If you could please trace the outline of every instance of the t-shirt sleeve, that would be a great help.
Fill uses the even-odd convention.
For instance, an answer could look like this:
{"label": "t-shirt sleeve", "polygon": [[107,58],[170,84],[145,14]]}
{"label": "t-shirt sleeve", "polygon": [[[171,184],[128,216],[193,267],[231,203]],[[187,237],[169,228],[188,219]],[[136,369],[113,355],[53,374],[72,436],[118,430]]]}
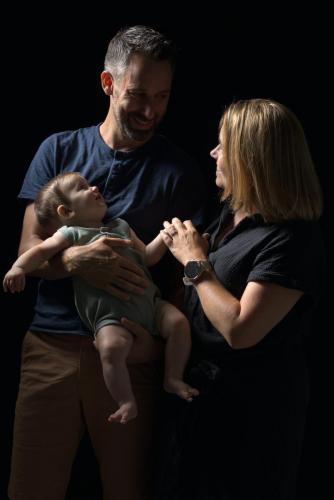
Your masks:
{"label": "t-shirt sleeve", "polygon": [[248,277],[248,282],[253,281],[263,281],[275,283],[281,286],[300,290],[316,299],[318,298],[321,288],[323,275],[321,261],[321,256],[316,243],[311,237],[300,237],[300,235],[290,234],[283,233],[272,239],[255,257],[252,269]]}
{"label": "t-shirt sleeve", "polygon": [[34,200],[39,190],[52,178],[58,173],[55,167],[55,140],[53,135],[44,140],[42,143],[36,153],[29,167],[24,179],[18,198],[25,199]]}

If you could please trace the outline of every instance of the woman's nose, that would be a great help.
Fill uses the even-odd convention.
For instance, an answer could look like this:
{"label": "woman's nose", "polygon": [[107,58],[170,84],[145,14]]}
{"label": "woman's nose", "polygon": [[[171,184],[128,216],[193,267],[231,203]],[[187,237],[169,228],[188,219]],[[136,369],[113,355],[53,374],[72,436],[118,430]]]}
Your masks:
{"label": "woman's nose", "polygon": [[210,151],[210,156],[216,160],[217,160],[218,156],[218,151],[220,146],[218,144],[214,149]]}
{"label": "woman's nose", "polygon": [[91,186],[91,190],[95,193],[98,193],[99,191],[98,187],[96,186]]}

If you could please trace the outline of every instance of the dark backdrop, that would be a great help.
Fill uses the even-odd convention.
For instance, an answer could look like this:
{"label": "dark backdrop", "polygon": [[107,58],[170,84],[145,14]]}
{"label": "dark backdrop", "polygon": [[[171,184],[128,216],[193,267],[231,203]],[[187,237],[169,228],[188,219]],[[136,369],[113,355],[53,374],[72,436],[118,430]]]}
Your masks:
{"label": "dark backdrop", "polygon": [[[330,39],[327,24],[328,13],[312,10],[292,15],[288,8],[269,12],[243,9],[236,6],[235,10],[215,7],[188,11],[182,18],[176,6],[159,5],[160,12],[147,8],[147,13],[134,12],[128,7],[130,14],[120,13],[119,8],[96,4],[93,9],[78,7],[77,14],[69,16],[65,8],[58,7],[56,12],[34,12],[32,8],[8,14],[4,19],[9,33],[2,42],[3,128],[6,133],[2,148],[2,209],[4,230],[1,253],[1,277],[9,267],[16,255],[21,227],[22,208],[16,198],[26,169],[40,142],[51,133],[95,124],[104,119],[108,103],[100,88],[99,75],[103,67],[104,54],[109,40],[121,26],[136,24],[147,24],[163,31],[175,40],[180,49],[180,53],[169,110],[161,130],[198,159],[209,181],[213,185],[214,162],[208,156],[209,150],[216,144],[218,121],[224,106],[234,99],[256,97],[271,97],[285,104],[295,112],[302,122],[325,193],[325,211],[322,221],[329,256],[329,224],[331,212],[331,192],[330,173],[332,165],[330,151],[333,141],[329,135],[332,113],[329,77],[330,71],[329,51]],[[331,305],[328,286],[315,318],[312,335],[307,343],[311,374],[312,394],[299,485],[299,497],[324,498],[333,489],[329,481],[329,465],[324,456],[331,451],[329,406],[332,389],[330,385],[332,334],[328,309]],[[4,455],[2,460],[0,498],[6,498],[5,490],[8,478],[14,405],[18,386],[20,346],[31,317],[36,285],[35,280],[30,279],[24,294],[12,296],[1,293],[1,308],[3,315],[1,379],[2,385],[2,410],[1,451]],[[86,440],[74,468],[68,499],[98,500],[97,469]]]}

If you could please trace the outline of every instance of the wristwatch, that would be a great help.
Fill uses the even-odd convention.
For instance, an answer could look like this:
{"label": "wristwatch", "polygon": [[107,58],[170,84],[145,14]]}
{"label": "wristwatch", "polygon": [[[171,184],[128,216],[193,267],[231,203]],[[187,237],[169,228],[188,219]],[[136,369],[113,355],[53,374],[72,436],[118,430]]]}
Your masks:
{"label": "wristwatch", "polygon": [[201,276],[204,272],[212,270],[212,266],[208,260],[191,260],[186,263],[184,270],[184,274],[183,281],[186,286],[190,286],[194,284]]}

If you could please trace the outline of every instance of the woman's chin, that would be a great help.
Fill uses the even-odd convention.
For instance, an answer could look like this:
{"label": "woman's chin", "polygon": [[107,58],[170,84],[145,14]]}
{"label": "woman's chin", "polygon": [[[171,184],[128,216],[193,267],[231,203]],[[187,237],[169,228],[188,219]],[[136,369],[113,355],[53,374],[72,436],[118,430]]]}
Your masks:
{"label": "woman's chin", "polygon": [[224,187],[224,183],[222,178],[221,175],[217,175],[216,178],[215,183],[217,187],[222,188]]}

